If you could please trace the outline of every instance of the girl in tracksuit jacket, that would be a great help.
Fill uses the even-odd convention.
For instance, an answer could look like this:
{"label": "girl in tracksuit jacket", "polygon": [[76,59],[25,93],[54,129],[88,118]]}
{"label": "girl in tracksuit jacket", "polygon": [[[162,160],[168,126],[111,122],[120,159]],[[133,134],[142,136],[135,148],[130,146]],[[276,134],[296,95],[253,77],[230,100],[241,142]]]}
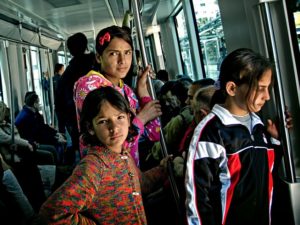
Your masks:
{"label": "girl in tracksuit jacket", "polygon": [[[270,136],[271,131],[265,127],[261,120],[256,114],[270,98],[269,89],[272,83],[272,64],[265,58],[249,49],[238,49],[227,56],[221,65],[219,81],[219,88],[214,97],[220,104],[215,104],[212,110],[198,125],[195,130],[188,151],[185,179],[186,197],[186,216],[188,224],[221,225],[264,225],[271,224],[271,210],[274,182],[274,173],[277,173],[276,168],[278,153],[275,149],[279,142]],[[276,128],[270,120],[270,127]]]}

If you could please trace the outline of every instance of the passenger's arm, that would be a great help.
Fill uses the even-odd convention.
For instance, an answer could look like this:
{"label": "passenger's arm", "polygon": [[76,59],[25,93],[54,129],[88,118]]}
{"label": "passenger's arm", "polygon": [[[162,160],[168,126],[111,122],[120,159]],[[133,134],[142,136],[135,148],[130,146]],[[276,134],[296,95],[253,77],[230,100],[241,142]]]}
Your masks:
{"label": "passenger's arm", "polygon": [[138,111],[137,116],[143,123],[143,124],[147,124],[148,122],[153,120],[161,115],[162,115],[161,107],[158,100],[152,100],[154,101],[150,101],[147,103]]}
{"label": "passenger's arm", "polygon": [[1,145],[6,144],[11,144],[11,135],[7,134],[1,127],[0,129],[0,143]]}
{"label": "passenger's arm", "polygon": [[[221,209],[217,207],[211,197],[215,195],[215,198],[219,198],[220,191],[214,183],[216,181],[217,175],[212,167],[215,162],[211,162],[214,160],[207,158],[203,159],[197,160],[194,163],[194,173],[196,190],[196,194],[197,209],[200,215],[201,220],[203,225],[213,225],[217,224],[216,212]],[[221,211],[218,212],[221,213]]]}
{"label": "passenger's arm", "polygon": [[140,180],[142,193],[147,194],[152,192],[157,185],[162,184],[165,182],[168,176],[167,171],[167,163],[172,157],[172,155],[170,155],[161,160],[160,165],[140,174]]}
{"label": "passenger's arm", "polygon": [[197,138],[194,139],[195,144],[191,142],[187,158],[185,179],[186,199],[186,208],[188,224],[199,223],[206,225],[210,225],[221,224],[222,211],[221,206],[221,185],[219,171],[220,161],[225,160],[217,157],[211,153],[221,152],[225,151],[222,146],[207,142],[198,142]]}
{"label": "passenger's arm", "polygon": [[149,75],[151,70],[151,66],[149,64],[141,74],[140,73],[138,77],[137,88],[137,94],[140,99],[144,97],[150,96],[150,94],[148,90],[147,78]]}
{"label": "passenger's arm", "polygon": [[[176,146],[182,137],[179,137],[179,135],[182,131],[182,118],[179,114],[178,116],[172,118],[163,129],[164,136],[165,138],[166,144],[168,147],[168,152],[171,153],[176,153],[178,150],[178,146]],[[152,147],[150,151],[152,153],[150,153],[153,157],[156,160],[160,160],[162,159],[161,146],[160,142],[156,142]]]}
{"label": "passenger's arm", "polygon": [[[272,138],[279,139],[280,134],[279,133],[277,126],[277,124],[270,119],[268,119],[267,122],[267,130],[271,136]],[[293,121],[291,113],[289,111],[287,106],[285,106],[285,125],[287,129],[291,129],[293,126]]]}

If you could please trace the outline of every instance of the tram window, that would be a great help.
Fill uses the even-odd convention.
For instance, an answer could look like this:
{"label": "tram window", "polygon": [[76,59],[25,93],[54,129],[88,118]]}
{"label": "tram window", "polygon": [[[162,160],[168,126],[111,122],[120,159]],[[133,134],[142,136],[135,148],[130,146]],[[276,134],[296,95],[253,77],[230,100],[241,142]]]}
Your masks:
{"label": "tram window", "polygon": [[181,10],[175,17],[176,24],[177,26],[176,27],[179,40],[179,44],[181,53],[181,57],[183,62],[183,68],[184,74],[191,76],[189,77],[194,77],[193,72],[191,56],[190,47],[186,26],[185,16],[183,10]]}
{"label": "tram window", "polygon": [[34,82],[34,89],[36,93],[40,96],[40,102],[41,105],[44,105],[43,99],[41,96],[43,96],[42,94],[41,79],[40,68],[38,52],[37,51],[38,49],[34,47],[31,47],[30,52],[31,52],[31,56],[32,70]]}
{"label": "tram window", "polygon": [[8,102],[8,96],[7,94],[8,92],[5,80],[6,80],[8,74],[7,73],[7,69],[5,69],[5,67],[4,63],[6,59],[6,57],[4,49],[4,43],[2,42],[0,42],[0,100],[6,102]]}
{"label": "tram window", "polygon": [[33,90],[33,86],[31,85],[33,85],[31,73],[31,66],[29,65],[30,61],[29,57],[29,52],[27,48],[23,46],[22,51],[24,62],[25,70],[26,74],[27,88],[27,90],[31,91]]}
{"label": "tram window", "polygon": [[226,49],[223,28],[221,21],[219,6],[217,0],[203,0],[199,2],[199,0],[193,0],[193,4],[197,23],[199,39],[201,44],[201,48],[206,75],[208,77],[216,80],[218,78],[219,70],[220,65],[222,61],[226,54]]}
{"label": "tram window", "polygon": [[[297,35],[298,47],[300,51],[300,11],[297,11],[293,13],[294,17],[294,19]],[[299,8],[296,9],[299,10],[300,6]]]}
{"label": "tram window", "polygon": [[[64,51],[58,51],[58,63],[66,65],[68,64],[66,60],[65,54]],[[70,61],[72,57],[71,56],[69,53],[67,56],[68,63]]]}
{"label": "tram window", "polygon": [[2,77],[1,68],[0,71],[0,101],[4,101],[3,91],[2,82]]}

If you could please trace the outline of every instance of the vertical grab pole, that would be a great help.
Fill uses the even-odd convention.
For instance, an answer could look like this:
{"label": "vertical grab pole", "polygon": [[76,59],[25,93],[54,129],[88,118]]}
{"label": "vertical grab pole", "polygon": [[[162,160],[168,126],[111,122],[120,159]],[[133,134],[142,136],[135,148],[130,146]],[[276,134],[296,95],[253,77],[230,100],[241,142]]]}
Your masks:
{"label": "vertical grab pole", "polygon": [[[135,27],[138,38],[140,49],[144,66],[145,68],[148,64],[148,62],[146,54],[142,28],[140,17],[139,10],[137,2],[139,0],[134,0],[132,1],[133,5],[134,17]],[[151,79],[148,75],[147,79],[149,86],[151,98],[155,99],[155,94]]]}
{"label": "vertical grab pole", "polygon": [[[142,56],[144,67],[149,64],[148,63],[148,62],[146,54],[144,41],[143,36],[142,27],[141,23],[139,10],[137,0],[133,0],[132,2],[133,4],[133,8],[136,33],[137,33],[140,49]],[[175,202],[176,204],[179,215],[181,214],[180,209],[180,198],[179,194],[175,180],[172,165],[170,161],[168,163],[168,172],[170,184]],[[163,157],[169,156],[168,155],[168,153],[165,139],[163,134],[163,130],[161,128],[160,131],[160,140],[162,153]],[[147,79],[149,86],[151,98],[156,99],[156,98],[151,78],[148,75]]]}
{"label": "vertical grab pole", "polygon": [[50,100],[49,104],[50,108],[50,117],[51,123],[55,128],[55,111],[54,96],[53,75],[54,77],[53,65],[49,65],[51,64],[50,56],[51,50],[48,48],[46,52],[47,52],[48,69],[49,73],[50,91]]}
{"label": "vertical grab pole", "polygon": [[[14,97],[12,80],[10,62],[8,52],[9,43],[8,41],[4,41],[5,52],[8,68],[9,79],[9,83],[10,99],[9,97],[10,103],[10,108],[11,126],[11,142],[12,146],[14,145],[15,141],[15,129],[14,125],[15,121],[14,114]],[[13,163],[14,161],[14,151],[12,151],[11,154],[11,159]]]}
{"label": "vertical grab pole", "polygon": [[[264,21],[266,32],[270,39],[268,49],[270,54],[273,59],[275,64],[275,69],[276,81],[275,89],[277,92],[276,94],[277,106],[279,106],[279,116],[282,121],[286,120],[285,119],[285,105],[283,89],[281,79],[281,75],[280,68],[278,62],[278,55],[275,38],[272,20],[269,5],[269,3],[261,1],[261,9],[264,16],[265,16]],[[296,181],[295,169],[294,167],[292,149],[287,128],[281,122],[282,126],[280,130],[282,130],[281,134],[282,144],[284,148],[284,157],[286,173],[286,178],[288,182],[295,183]]]}

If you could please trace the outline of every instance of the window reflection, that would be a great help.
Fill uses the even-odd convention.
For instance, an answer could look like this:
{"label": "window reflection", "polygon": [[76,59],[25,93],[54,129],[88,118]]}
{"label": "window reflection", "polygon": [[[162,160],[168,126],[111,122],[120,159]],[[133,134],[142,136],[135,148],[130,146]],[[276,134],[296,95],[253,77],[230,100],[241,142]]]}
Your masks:
{"label": "window reflection", "polygon": [[198,32],[204,64],[206,76],[212,78],[216,80],[218,78],[220,65],[222,61],[226,54],[226,48],[223,30],[218,2],[215,0],[203,0],[201,1],[197,0],[193,0],[193,2],[197,24]]}
{"label": "window reflection", "polygon": [[181,53],[181,57],[183,62],[183,68],[184,74],[189,76],[192,78],[194,77],[193,74],[192,64],[191,57],[189,40],[188,38],[185,17],[183,10],[181,10],[177,15],[175,18],[176,23],[177,27],[176,27],[179,40],[180,49]]}
{"label": "window reflection", "polygon": [[32,87],[33,82],[32,80],[31,73],[30,58],[28,57],[30,57],[28,49],[26,47],[22,47],[22,51],[24,62],[24,67],[26,74],[27,86],[27,90],[29,91],[33,91],[33,85]]}
{"label": "window reflection", "polygon": [[296,12],[293,13],[294,17],[295,24],[297,35],[298,47],[300,51],[300,16],[299,7],[298,7]]}
{"label": "window reflection", "polygon": [[[223,59],[227,54],[223,30],[218,2],[215,0],[192,0],[194,9],[198,32],[198,37],[200,42],[203,59],[204,68],[206,76],[212,78],[216,80],[218,78],[220,65]],[[190,45],[186,26],[185,15],[182,9],[175,18],[176,26],[179,40],[181,55],[183,63],[183,69],[184,73],[194,79],[193,68],[190,50]],[[195,66],[200,66],[200,63]]]}
{"label": "window reflection", "polygon": [[41,76],[39,66],[38,50],[36,47],[32,47],[31,45],[30,50],[31,56],[32,70],[34,82],[34,89],[38,96],[39,96],[40,100],[40,103],[43,107],[44,103],[43,98],[40,96],[43,96],[42,92],[41,83]]}

